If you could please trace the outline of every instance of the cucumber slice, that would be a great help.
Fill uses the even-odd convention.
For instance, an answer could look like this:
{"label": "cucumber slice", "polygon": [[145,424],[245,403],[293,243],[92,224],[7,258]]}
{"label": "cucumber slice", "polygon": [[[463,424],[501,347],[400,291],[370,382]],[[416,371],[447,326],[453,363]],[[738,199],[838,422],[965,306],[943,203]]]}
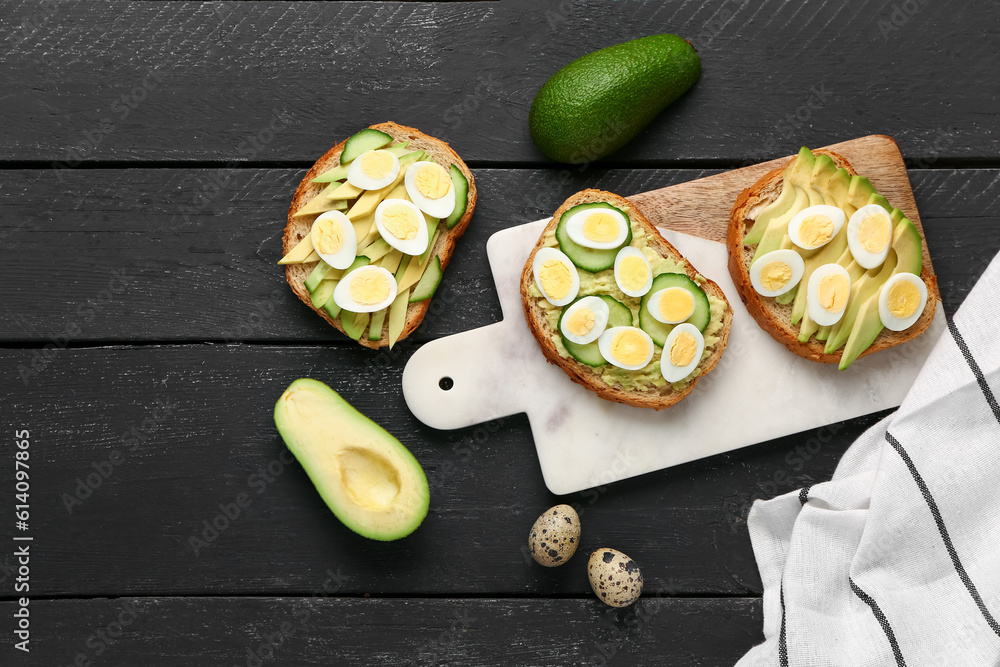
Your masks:
{"label": "cucumber slice", "polygon": [[418,302],[432,297],[441,281],[443,273],[439,256],[435,256],[433,262],[429,263],[420,279],[412,291],[409,299],[409,303]]}
{"label": "cucumber slice", "polygon": [[[577,267],[590,272],[597,272],[612,268],[619,250],[630,243],[632,239],[632,235],[630,219],[627,213],[607,203],[601,202],[576,205],[565,212],[560,219],[556,229],[556,238],[562,251],[566,254]],[[628,234],[623,244],[617,248],[605,250],[586,248],[573,242],[566,231],[566,224],[573,215],[582,211],[596,208],[607,208],[621,213],[629,225]]]}
{"label": "cucumber slice", "polygon": [[[560,315],[558,326],[564,347],[570,355],[583,364],[596,367],[607,363],[599,349],[597,340],[587,344],[572,343],[561,334],[561,320],[571,304],[564,307]],[[608,327],[633,326],[633,318],[631,310],[621,302],[608,295],[597,295],[609,305],[609,314]],[[578,301],[582,296],[572,302]]]}
{"label": "cucumber slice", "polygon": [[366,128],[348,138],[345,143],[344,148],[340,157],[340,161],[343,165],[349,163],[359,155],[369,150],[375,150],[389,145],[393,140],[391,136],[384,132],[370,128]]}
{"label": "cucumber slice", "polygon": [[639,325],[650,336],[654,343],[662,348],[665,343],[667,337],[675,325],[661,323],[648,312],[647,303],[652,294],[660,290],[672,287],[680,287],[686,289],[693,295],[695,304],[694,313],[685,321],[694,325],[702,332],[706,329],[711,319],[710,306],[707,295],[692,279],[685,274],[677,273],[664,273],[655,277],[648,293],[642,297],[640,302]]}
{"label": "cucumber slice", "polygon": [[311,293],[315,291],[328,275],[335,271],[332,266],[321,260],[312,271],[306,279],[304,283],[307,290]]}
{"label": "cucumber slice", "polygon": [[469,183],[463,172],[455,165],[450,165],[450,174],[455,193],[456,203],[454,211],[445,220],[446,228],[450,229],[461,220],[466,210],[468,198]]}
{"label": "cucumber slice", "polygon": [[[346,179],[349,164],[345,162],[325,172],[324,172],[310,182],[314,183],[330,183]],[[386,149],[398,157],[404,155],[410,150],[406,149],[410,142],[408,141],[402,143],[393,145]],[[344,157],[342,152],[341,158]]]}

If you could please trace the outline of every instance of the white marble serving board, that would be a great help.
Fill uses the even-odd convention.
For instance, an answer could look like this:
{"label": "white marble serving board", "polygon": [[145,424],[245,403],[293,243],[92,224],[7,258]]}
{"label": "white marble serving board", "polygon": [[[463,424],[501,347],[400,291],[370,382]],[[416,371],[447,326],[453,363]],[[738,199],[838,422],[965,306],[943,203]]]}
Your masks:
{"label": "white marble serving board", "polygon": [[[812,363],[791,353],[760,329],[743,305],[729,276],[725,244],[661,228],[661,232],[699,271],[720,285],[735,310],[729,343],[717,367],[700,381],[690,396],[671,408],[655,411],[605,401],[570,380],[562,370],[546,361],[525,322],[518,285],[524,264],[548,219],[500,231],[490,238],[487,249],[504,317],[499,323],[427,343],[412,356],[403,373],[403,395],[413,415],[432,428],[456,429],[519,413],[527,413],[545,482],[553,494],[567,494],[899,405],[945,325],[941,307],[925,334],[903,345],[856,361],[848,371],[840,372],[835,365]],[[451,390],[440,388],[440,378],[452,378]]]}

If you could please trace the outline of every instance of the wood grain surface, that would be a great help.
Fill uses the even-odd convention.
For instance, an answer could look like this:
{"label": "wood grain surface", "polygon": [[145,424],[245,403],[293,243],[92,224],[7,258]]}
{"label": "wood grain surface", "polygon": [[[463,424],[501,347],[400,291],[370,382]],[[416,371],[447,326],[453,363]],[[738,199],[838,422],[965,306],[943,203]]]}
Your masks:
{"label": "wood grain surface", "polygon": [[[0,184],[0,264],[4,270],[0,288],[0,342],[44,341],[79,327],[69,345],[143,341],[290,342],[348,342],[294,297],[275,263],[281,256],[281,230],[290,195],[303,172],[283,169],[236,170],[204,209],[185,218],[177,209],[178,193],[190,192],[217,175],[211,170],[164,169],[73,170],[54,199],[49,170],[9,170]],[[499,321],[499,307],[485,254],[486,240],[496,231],[549,216],[567,196],[587,186],[626,194],[653,190],[720,173],[712,170],[610,170],[476,169],[481,202],[445,276],[440,293],[412,340],[425,341]],[[952,313],[1000,245],[992,224],[1000,197],[1000,170],[912,170],[910,174],[946,310]],[[667,226],[686,219],[698,230],[702,217],[689,213],[683,198],[670,203]],[[731,203],[702,196],[699,200],[718,226]],[[109,284],[119,288],[118,271],[129,281],[116,293],[106,293]]]}
{"label": "wood grain surface", "polygon": [[[866,135],[887,134],[898,140],[915,198],[898,204],[921,219],[947,313],[953,313],[1000,246],[1000,119],[997,41],[1000,36],[1000,4],[846,0],[790,3],[783,0],[502,0],[498,2],[0,1],[0,427],[31,431],[31,655],[13,649],[16,561],[10,548],[0,553],[0,665],[730,665],[762,636],[761,584],[745,524],[751,503],[828,479],[849,443],[882,415],[873,415],[565,497],[545,491],[525,416],[454,432],[433,431],[417,422],[404,407],[399,380],[407,359],[423,342],[497,321],[501,316],[485,254],[485,241],[496,231],[546,217],[570,194],[590,186],[630,195],[689,183],[683,197],[661,197],[663,224],[717,225],[736,191],[708,200],[697,190],[730,170]],[[283,222],[293,187],[319,154],[361,127],[391,118],[449,141],[476,172],[480,203],[423,327],[394,353],[365,351],[343,339],[292,297],[277,266]],[[376,543],[352,534],[331,515],[274,430],[270,411],[282,388],[301,375],[321,378],[399,437],[425,467],[431,486],[431,511],[418,532],[396,543]],[[692,40],[704,64],[700,81],[625,147],[595,165],[552,165],[532,146],[526,120],[533,95],[550,74],[588,51],[655,32],[674,32]],[[594,600],[584,572],[587,552],[607,545],[635,557],[647,581],[646,595],[636,607],[615,612]],[[527,532],[538,513],[559,501],[577,506],[584,527],[580,553],[563,568],[545,570],[524,557]],[[15,471],[9,460],[0,463],[1,536],[11,542]],[[903,184],[898,166],[886,181],[868,148],[846,156],[882,190]]]}
{"label": "wood grain surface", "polygon": [[[963,166],[976,162],[996,165],[1000,108],[996,105],[995,43],[1000,31],[1000,4],[978,0],[968,11],[955,11],[948,3],[918,2],[916,10],[905,14],[896,0],[838,0],[834,2],[622,0],[502,0],[498,2],[120,2],[113,0],[59,3],[49,13],[27,0],[6,0],[0,8],[5,24],[17,33],[2,43],[4,102],[0,156],[45,166],[75,161],[294,161],[304,168],[336,142],[370,123],[394,120],[448,140],[473,168],[487,163],[546,162],[531,143],[526,120],[534,92],[562,65],[592,50],[655,32],[674,32],[694,42],[704,65],[700,82],[609,161],[630,166],[744,165],[792,153],[801,145],[824,145],[871,133],[895,136],[909,160]],[[275,115],[288,119],[268,133]],[[99,129],[105,117],[114,129]]]}
{"label": "wood grain surface", "polygon": [[[762,615],[760,599],[675,599],[660,597],[652,581],[648,596],[631,608],[614,610],[591,600],[557,599],[348,599],[322,593],[324,583],[334,578],[320,571],[316,576],[316,597],[231,598],[122,598],[37,603],[38,642],[33,665],[73,665],[80,655],[96,664],[133,665],[170,664],[188,667],[230,665],[391,665],[396,666],[463,665],[472,667],[569,665],[626,667],[638,664],[671,667],[733,664],[741,653],[739,647],[759,641]],[[4,615],[14,612],[12,603],[0,603]],[[705,632],[707,618],[712,620],[712,632]],[[6,636],[0,643],[0,650],[8,649]]]}

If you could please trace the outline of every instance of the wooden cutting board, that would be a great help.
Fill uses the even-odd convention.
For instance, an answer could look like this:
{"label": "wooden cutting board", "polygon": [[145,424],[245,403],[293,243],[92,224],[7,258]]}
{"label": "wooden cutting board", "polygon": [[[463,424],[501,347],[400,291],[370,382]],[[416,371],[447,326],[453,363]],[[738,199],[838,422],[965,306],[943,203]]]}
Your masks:
{"label": "wooden cutting board", "polygon": [[[441,429],[461,428],[522,412],[528,415],[546,485],[554,494],[566,494],[899,405],[945,325],[940,307],[926,333],[903,345],[856,361],[849,370],[840,373],[834,365],[812,363],[791,353],[761,330],[744,308],[728,273],[724,237],[730,209],[740,191],[785,162],[785,158],[629,197],[700,272],[718,283],[735,309],[729,344],[717,367],[681,403],[660,412],[607,402],[570,381],[562,370],[546,361],[524,320],[518,283],[523,265],[548,220],[542,220],[499,232],[490,237],[487,249],[504,317],[499,323],[430,342],[413,354],[403,373],[403,394],[412,413],[428,426]],[[903,161],[895,142],[886,136],[870,136],[826,147],[846,157],[859,173],[868,176],[877,189],[922,229]],[[804,433],[803,444],[814,434]]]}

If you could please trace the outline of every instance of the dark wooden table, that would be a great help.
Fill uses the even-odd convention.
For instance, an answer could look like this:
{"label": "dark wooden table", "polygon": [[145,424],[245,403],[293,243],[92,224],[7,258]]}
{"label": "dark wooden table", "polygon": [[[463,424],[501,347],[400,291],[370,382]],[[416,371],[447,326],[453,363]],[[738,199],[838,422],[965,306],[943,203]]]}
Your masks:
{"label": "dark wooden table", "polygon": [[[751,503],[830,477],[848,443],[881,415],[872,415],[571,496],[554,498],[543,486],[526,418],[515,415],[490,428],[441,433],[418,424],[403,403],[399,378],[409,355],[425,341],[495,322],[501,315],[483,249],[495,231],[546,216],[569,194],[592,185],[627,195],[872,132],[894,135],[906,156],[947,312],[953,313],[1000,244],[1000,78],[1000,3],[890,0],[844,2],[599,0],[464,2],[0,2],[0,168],[0,400],[5,441],[0,471],[1,664],[73,665],[431,665],[729,665],[762,638],[761,584],[744,521]],[[290,192],[316,156],[360,127],[391,118],[449,140],[474,170],[481,195],[475,217],[442,284],[440,303],[417,333],[391,354],[358,349],[292,297],[276,264]],[[348,531],[329,512],[274,430],[271,407],[288,382],[303,375],[322,379],[400,438],[422,462],[432,486],[431,512],[418,532],[395,544],[367,541]],[[590,50],[656,32],[676,32],[695,42],[704,63],[699,83],[624,150],[582,171],[548,163],[529,142],[526,117],[534,91],[561,65]],[[524,556],[527,531],[540,511],[560,501],[578,505],[584,529],[580,555],[561,569],[543,570]],[[642,601],[624,611],[603,607],[588,590],[585,555],[598,546],[618,547],[640,563],[648,585]],[[30,431],[30,518],[27,532],[15,529],[15,432]],[[13,648],[18,578],[30,586],[30,655]],[[30,544],[29,574],[20,574],[15,549]]]}

